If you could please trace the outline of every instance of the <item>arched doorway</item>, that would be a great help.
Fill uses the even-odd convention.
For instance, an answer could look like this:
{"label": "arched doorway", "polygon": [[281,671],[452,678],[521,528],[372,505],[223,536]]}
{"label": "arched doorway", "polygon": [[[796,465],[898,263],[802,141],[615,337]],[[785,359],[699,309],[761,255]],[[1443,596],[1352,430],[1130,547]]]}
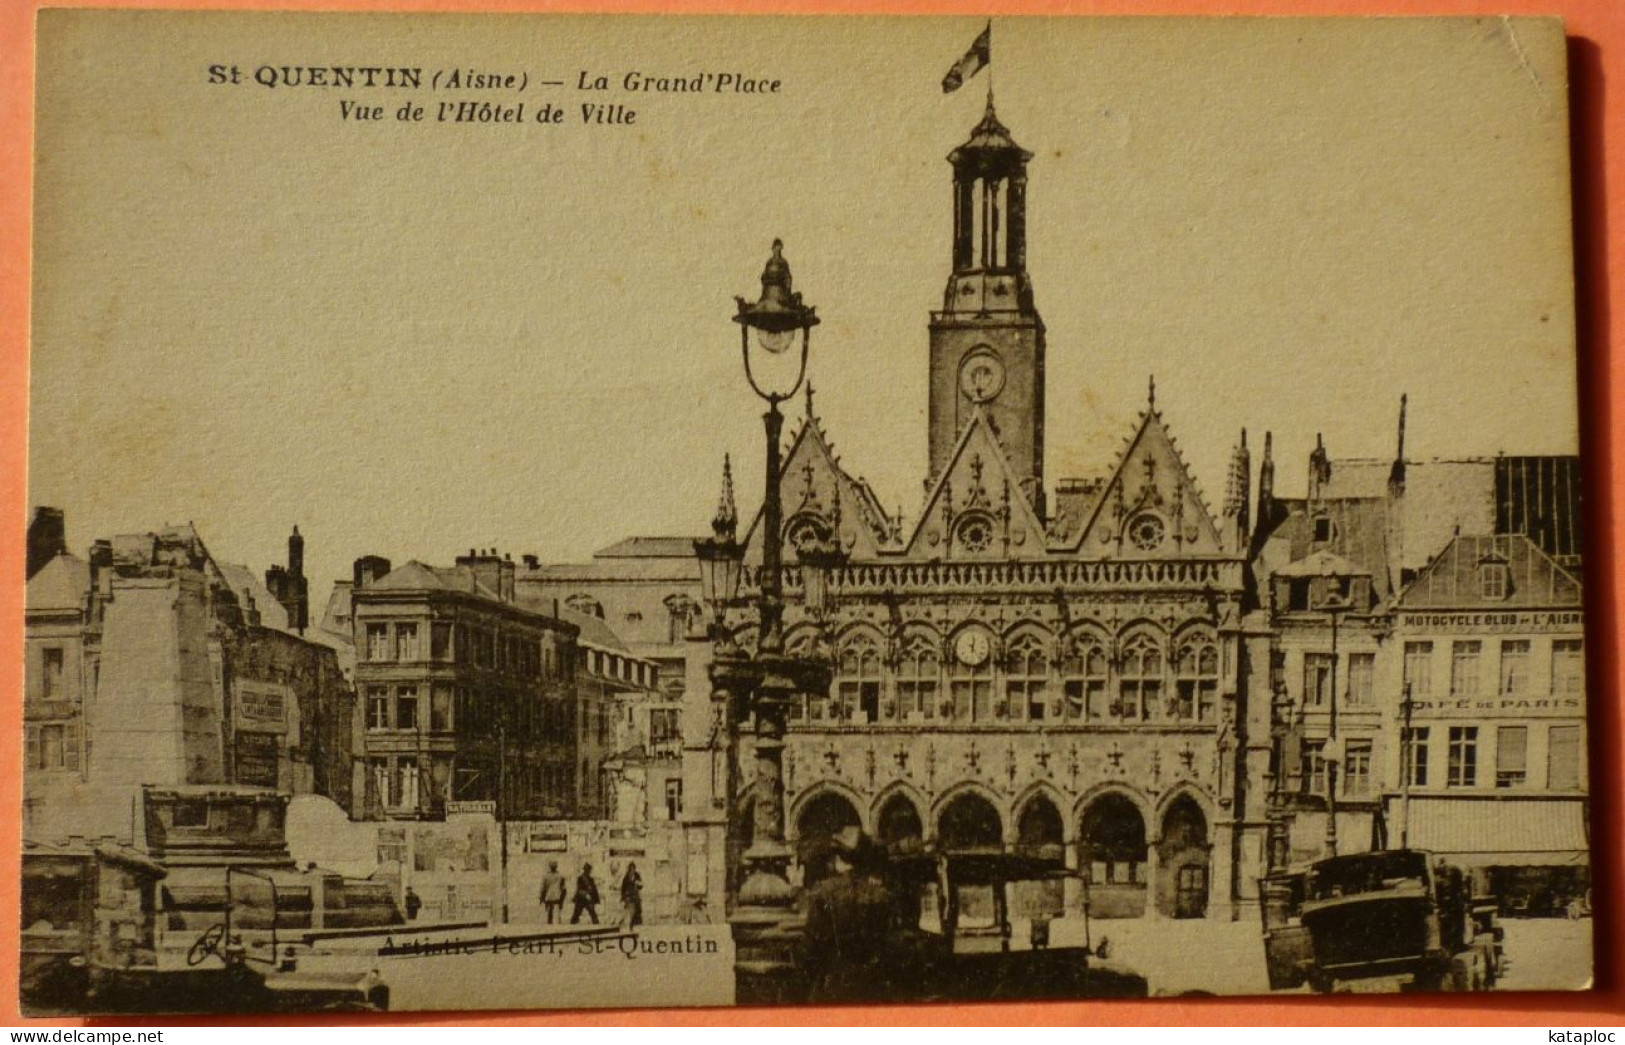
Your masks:
{"label": "arched doorway", "polygon": [[[963,793],[948,803],[937,818],[937,841],[939,849],[944,852],[1003,848],[1003,824],[997,809],[989,800],[975,793]],[[989,885],[960,884],[952,890],[943,907],[945,918],[963,930],[991,930],[1000,923],[1003,898]]]}
{"label": "arched doorway", "polygon": [[979,795],[967,792],[952,800],[943,810],[938,819],[937,839],[940,848],[947,851],[981,848],[999,848],[1003,841],[1003,826],[998,811],[990,801]]}
{"label": "arched doorway", "polygon": [[1158,847],[1158,876],[1156,900],[1159,912],[1175,918],[1204,918],[1207,912],[1211,855],[1208,840],[1206,818],[1195,800],[1187,794],[1174,799],[1164,814]]}
{"label": "arched doorway", "polygon": [[[1032,797],[1022,808],[1017,818],[1017,850],[1024,855],[1050,861],[1057,867],[1064,866],[1064,829],[1061,815],[1053,802],[1045,795],[1039,794]],[[1022,918],[1052,920],[1063,915],[1065,910],[1065,883],[1058,879],[1017,882],[1012,888],[1013,914]]]}
{"label": "arched doorway", "polygon": [[851,802],[835,792],[824,792],[811,799],[802,808],[796,819],[797,850],[800,854],[804,870],[804,884],[810,886],[828,875],[831,870],[831,857],[827,843],[832,836],[845,828],[860,826],[861,822],[858,812]]}
{"label": "arched doorway", "polygon": [[924,833],[921,819],[915,804],[902,794],[894,794],[881,806],[876,823],[877,840],[893,851],[918,849],[922,843]]}
{"label": "arched doorway", "polygon": [[1080,834],[1080,853],[1082,870],[1088,884],[1089,916],[1097,918],[1137,918],[1144,915],[1146,903],[1145,869],[1148,852],[1144,819],[1134,802],[1121,793],[1106,793],[1090,803],[1083,815]]}

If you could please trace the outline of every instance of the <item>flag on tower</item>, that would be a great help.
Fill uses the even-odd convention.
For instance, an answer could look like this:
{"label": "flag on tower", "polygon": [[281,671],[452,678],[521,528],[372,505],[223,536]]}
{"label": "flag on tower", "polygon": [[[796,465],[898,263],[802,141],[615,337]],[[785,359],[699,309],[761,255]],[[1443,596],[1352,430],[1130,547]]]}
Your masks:
{"label": "flag on tower", "polygon": [[965,82],[990,63],[991,57],[991,24],[990,21],[968,51],[948,72],[942,81],[943,93],[950,93],[958,89]]}

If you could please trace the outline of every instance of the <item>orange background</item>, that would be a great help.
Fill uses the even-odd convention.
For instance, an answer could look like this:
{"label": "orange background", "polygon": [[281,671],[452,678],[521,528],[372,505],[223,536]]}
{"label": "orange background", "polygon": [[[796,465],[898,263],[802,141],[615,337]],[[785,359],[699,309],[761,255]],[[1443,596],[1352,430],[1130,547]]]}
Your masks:
{"label": "orange background", "polygon": [[[0,308],[0,515],[13,521],[0,526],[0,649],[0,742],[0,851],[15,861],[20,850],[23,543],[26,510],[27,367],[35,13],[43,6],[321,10],[623,12],[715,13],[772,10],[777,13],[980,14],[1561,15],[1567,22],[1571,88],[1581,422],[1587,486],[1589,670],[1593,682],[1591,760],[1597,989],[1591,992],[1418,998],[1379,997],[1234,999],[772,1010],[743,1009],[477,1013],[336,1017],[28,1021],[40,1025],[187,1026],[262,1024],[512,1025],[958,1023],[1224,1025],[1280,1024],[1585,1026],[1625,1023],[1621,933],[1622,745],[1616,599],[1622,570],[1613,552],[1618,484],[1614,464],[1625,430],[1613,413],[1625,390],[1609,350],[1610,302],[1625,281],[1625,231],[1625,224],[1618,181],[1625,176],[1625,69],[1625,5],[1616,0],[1359,0],[1039,0],[1023,3],[1013,0],[780,0],[754,5],[745,0],[403,0],[381,5],[359,0],[177,0],[161,4],[127,0],[43,3],[39,0],[0,0]],[[23,1023],[17,1011],[18,871],[12,862],[0,876],[0,1018],[10,1025]]]}

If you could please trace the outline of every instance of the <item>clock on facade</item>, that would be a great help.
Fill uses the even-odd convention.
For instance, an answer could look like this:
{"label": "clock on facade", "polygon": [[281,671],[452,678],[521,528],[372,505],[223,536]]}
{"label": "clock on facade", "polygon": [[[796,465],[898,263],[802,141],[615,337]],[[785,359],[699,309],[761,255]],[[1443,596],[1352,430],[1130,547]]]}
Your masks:
{"label": "clock on facade", "polygon": [[957,659],[963,664],[970,667],[980,666],[988,660],[991,652],[991,644],[987,634],[974,628],[961,632],[956,641],[954,649]]}
{"label": "clock on facade", "polygon": [[961,390],[972,402],[983,403],[996,397],[1003,388],[1005,380],[1005,370],[1001,360],[992,350],[984,347],[973,352],[962,365],[960,375]]}
{"label": "clock on facade", "polygon": [[1145,512],[1133,517],[1128,524],[1127,533],[1129,540],[1135,547],[1145,551],[1153,550],[1162,544],[1166,536],[1166,527],[1160,516],[1150,512]]}

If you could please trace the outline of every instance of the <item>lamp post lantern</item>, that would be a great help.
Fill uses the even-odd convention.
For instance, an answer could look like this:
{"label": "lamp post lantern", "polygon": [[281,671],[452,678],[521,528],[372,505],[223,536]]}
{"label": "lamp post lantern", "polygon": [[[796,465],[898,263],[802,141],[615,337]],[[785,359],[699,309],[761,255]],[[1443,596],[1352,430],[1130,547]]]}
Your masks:
{"label": "lamp post lantern", "polygon": [[1329,617],[1331,629],[1331,657],[1329,694],[1328,733],[1324,755],[1327,781],[1327,822],[1325,838],[1326,855],[1331,858],[1337,855],[1337,805],[1336,798],[1339,755],[1337,725],[1338,630],[1340,617],[1352,608],[1351,602],[1342,595],[1332,594],[1325,599],[1320,607]]}
{"label": "lamp post lantern", "polygon": [[730,475],[725,473],[724,494],[712,538],[695,542],[703,582],[713,606],[711,690],[728,730],[729,765],[726,802],[731,855],[739,837],[741,724],[750,719],[753,725],[748,791],[752,816],[751,844],[728,873],[730,918],[736,947],[736,1000],[741,1003],[768,1003],[795,1000],[794,966],[799,939],[792,931],[794,892],[787,877],[792,856],[785,837],[783,750],[787,710],[796,693],[827,691],[831,673],[827,660],[785,655],[783,644],[783,595],[781,469],[782,402],[796,394],[805,379],[811,330],[820,320],[795,291],[781,241],[775,240],[761,278],[762,292],[754,303],[738,297],[734,321],[740,325],[743,365],[750,388],[765,402],[766,463],[760,567],[755,571],[758,637],[754,654],[740,648],[726,626],[725,615],[744,575],[744,548],[735,540]]}

